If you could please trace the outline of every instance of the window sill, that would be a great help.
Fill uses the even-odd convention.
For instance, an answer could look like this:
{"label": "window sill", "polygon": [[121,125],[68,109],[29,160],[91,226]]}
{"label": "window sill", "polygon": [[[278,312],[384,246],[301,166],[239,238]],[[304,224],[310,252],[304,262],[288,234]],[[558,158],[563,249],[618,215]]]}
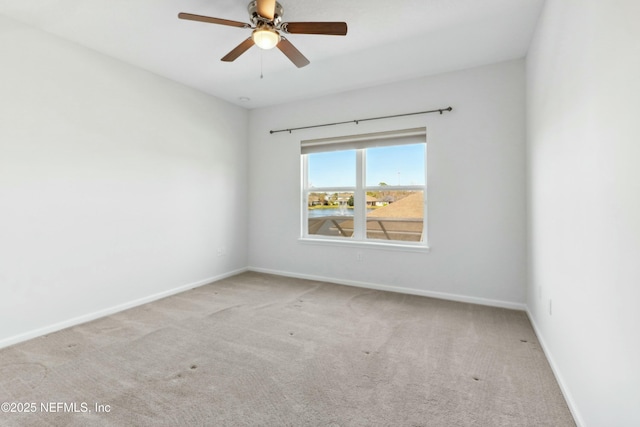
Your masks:
{"label": "window sill", "polygon": [[297,240],[304,244],[346,247],[363,248],[370,249],[396,251],[414,252],[421,253],[426,253],[430,252],[430,248],[423,244],[404,244],[399,242],[393,243],[370,241],[355,241],[346,239],[342,240],[332,239],[302,237]]}

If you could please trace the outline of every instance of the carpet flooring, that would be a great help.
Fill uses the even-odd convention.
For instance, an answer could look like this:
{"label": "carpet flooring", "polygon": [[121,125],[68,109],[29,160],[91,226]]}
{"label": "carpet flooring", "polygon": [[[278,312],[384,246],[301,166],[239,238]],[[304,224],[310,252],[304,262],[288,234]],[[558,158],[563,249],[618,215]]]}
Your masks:
{"label": "carpet flooring", "polygon": [[145,305],[0,350],[0,403],[9,402],[0,413],[1,426],[491,426],[575,426],[573,419],[525,313],[516,311],[249,272]]}

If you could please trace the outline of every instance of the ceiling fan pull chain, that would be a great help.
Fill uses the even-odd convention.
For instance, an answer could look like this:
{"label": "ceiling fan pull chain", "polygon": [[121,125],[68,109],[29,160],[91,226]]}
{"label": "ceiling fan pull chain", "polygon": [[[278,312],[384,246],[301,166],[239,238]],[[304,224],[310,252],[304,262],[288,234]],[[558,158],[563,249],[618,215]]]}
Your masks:
{"label": "ceiling fan pull chain", "polygon": [[263,53],[261,50],[260,55],[260,79],[263,79]]}

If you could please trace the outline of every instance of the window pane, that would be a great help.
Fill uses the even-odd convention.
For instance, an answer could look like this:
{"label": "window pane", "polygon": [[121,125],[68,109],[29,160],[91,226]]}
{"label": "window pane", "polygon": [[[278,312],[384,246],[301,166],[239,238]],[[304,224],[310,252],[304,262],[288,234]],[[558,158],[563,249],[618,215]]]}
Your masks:
{"label": "window pane", "polygon": [[354,206],[353,192],[311,192],[308,196],[307,204],[308,214],[308,235],[319,235],[339,237],[352,237],[354,227],[353,216],[353,204]]}
{"label": "window pane", "polygon": [[382,184],[391,185],[425,185],[425,152],[426,144],[420,144],[415,144],[383,147],[369,148],[366,151],[366,186],[377,186]]}
{"label": "window pane", "polygon": [[338,151],[308,154],[308,182],[309,188],[316,187],[316,188],[339,187],[354,187],[356,184],[355,178],[356,178],[356,150],[347,150],[345,151]]}
{"label": "window pane", "polygon": [[367,238],[371,239],[422,242],[424,210],[424,191],[379,191],[367,193],[367,206],[375,209],[367,213],[366,222]]}

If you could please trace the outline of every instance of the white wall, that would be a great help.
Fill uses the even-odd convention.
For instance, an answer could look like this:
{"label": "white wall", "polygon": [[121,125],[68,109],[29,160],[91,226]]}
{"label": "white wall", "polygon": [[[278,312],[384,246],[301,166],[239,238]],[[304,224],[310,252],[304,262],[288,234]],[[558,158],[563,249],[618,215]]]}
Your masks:
{"label": "white wall", "polygon": [[530,276],[527,299],[530,313],[578,422],[584,426],[640,426],[640,312],[638,305],[640,298],[640,107],[640,3],[635,0],[547,0],[527,61],[528,112],[529,230]]}
{"label": "white wall", "polygon": [[[247,266],[247,176],[246,160],[248,113],[242,109],[19,24],[0,15],[0,347],[9,344],[181,288],[225,275]],[[227,255],[217,256],[221,248]]]}
{"label": "white wall", "polygon": [[[464,71],[429,77],[264,109],[252,110],[250,117],[250,242],[249,266],[254,269],[301,276],[325,277],[338,282],[388,286],[405,291],[521,307],[525,300],[525,200],[524,61],[518,60]],[[427,126],[428,164],[428,239],[432,250],[427,254],[347,247],[319,246],[300,242],[300,140],[413,127]],[[449,107],[455,108],[451,113],[425,115],[269,135],[270,130]],[[363,261],[356,262],[356,250],[363,253]]]}

